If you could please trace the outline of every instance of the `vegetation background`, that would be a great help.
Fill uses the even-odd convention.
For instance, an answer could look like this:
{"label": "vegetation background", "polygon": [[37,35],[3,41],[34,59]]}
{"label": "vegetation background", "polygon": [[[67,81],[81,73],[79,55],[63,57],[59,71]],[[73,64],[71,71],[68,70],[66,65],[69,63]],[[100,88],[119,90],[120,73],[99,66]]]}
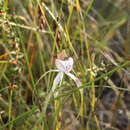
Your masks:
{"label": "vegetation background", "polygon": [[[0,129],[3,130],[81,130],[130,130],[130,0],[0,0]],[[72,72],[79,78],[82,83],[81,87],[77,88],[76,84],[69,77],[65,76],[61,84],[55,89],[60,93],[55,99],[51,90],[51,89],[56,73],[50,73],[46,76],[42,75],[49,70],[55,68],[55,60],[57,56],[62,54],[68,57],[73,57],[74,61],[74,67]],[[80,90],[84,90],[81,95]]]}

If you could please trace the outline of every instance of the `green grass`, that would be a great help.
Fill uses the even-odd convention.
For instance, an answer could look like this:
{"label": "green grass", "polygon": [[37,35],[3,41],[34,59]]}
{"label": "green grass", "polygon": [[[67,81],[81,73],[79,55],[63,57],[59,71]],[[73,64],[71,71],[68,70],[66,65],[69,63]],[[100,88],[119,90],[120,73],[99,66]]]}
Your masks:
{"label": "green grass", "polygon": [[[124,110],[120,106],[125,103],[125,92],[130,92],[129,86],[130,68],[130,28],[129,3],[122,0],[100,0],[90,0],[86,1],[80,0],[56,0],[52,1],[40,0],[14,0],[10,1],[6,0],[1,0],[0,3],[0,130],[18,130],[22,129],[27,130],[89,130],[104,130],[102,124],[112,129],[119,129],[114,118],[118,109]],[[78,77],[82,83],[82,87],[77,87],[75,82],[65,74],[62,81],[56,90],[59,93],[57,97],[54,96],[54,91],[51,90],[56,73],[57,72],[45,73],[48,71],[55,68],[55,60],[61,52],[66,53],[67,57],[72,57],[74,60],[74,67],[72,73]],[[102,96],[108,88],[116,94],[116,100],[112,105],[110,110],[99,108],[103,105]],[[99,113],[99,111],[109,111],[112,113],[110,121],[106,123],[101,120]],[[125,111],[126,117],[129,119],[130,112],[127,107]],[[115,78],[112,78],[114,74],[119,75]],[[118,79],[120,83],[115,83]]]}

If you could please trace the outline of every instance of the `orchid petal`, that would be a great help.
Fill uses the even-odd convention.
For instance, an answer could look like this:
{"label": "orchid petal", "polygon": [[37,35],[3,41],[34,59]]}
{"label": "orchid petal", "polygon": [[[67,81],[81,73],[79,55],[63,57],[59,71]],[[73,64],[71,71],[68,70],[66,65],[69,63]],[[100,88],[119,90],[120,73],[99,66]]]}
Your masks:
{"label": "orchid petal", "polygon": [[65,61],[57,59],[56,58],[56,62],[55,62],[57,69],[59,69],[61,71],[65,71],[66,69],[65,65]]}
{"label": "orchid petal", "polygon": [[[63,74],[63,72],[59,72],[55,78],[53,82],[52,91],[53,92],[54,92],[58,84],[62,81],[63,77],[64,72]],[[58,93],[57,91],[54,95],[55,98],[58,94]]]}
{"label": "orchid petal", "polygon": [[77,86],[80,87],[81,85],[81,83],[79,79],[72,74],[68,72],[68,73],[65,74],[67,75],[74,80]]}
{"label": "orchid petal", "polygon": [[44,77],[47,73],[52,72],[60,72],[60,70],[56,69],[52,69],[50,70],[45,73],[44,72]]}
{"label": "orchid petal", "polygon": [[65,61],[65,63],[66,71],[69,72],[72,70],[73,66],[73,58],[69,57],[68,60]]}

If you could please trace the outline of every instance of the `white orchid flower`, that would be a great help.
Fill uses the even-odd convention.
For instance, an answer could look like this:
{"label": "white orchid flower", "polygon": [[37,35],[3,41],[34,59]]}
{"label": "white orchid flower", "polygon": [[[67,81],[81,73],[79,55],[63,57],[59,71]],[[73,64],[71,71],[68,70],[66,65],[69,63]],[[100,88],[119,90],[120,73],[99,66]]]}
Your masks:
{"label": "white orchid flower", "polygon": [[[58,73],[55,78],[53,82],[52,88],[52,92],[54,92],[60,82],[62,81],[64,74],[68,75],[71,79],[73,79],[78,87],[82,86],[81,85],[81,82],[80,81],[76,76],[69,72],[73,69],[73,59],[74,58],[70,57],[66,60],[56,59],[55,64],[57,69],[53,69],[48,71],[40,77],[40,79],[36,82],[35,87],[38,83],[47,73],[52,72],[58,72]],[[58,92],[55,92],[54,95],[55,98],[58,94]],[[82,89],[80,89],[80,92],[82,92]]]}
{"label": "white orchid flower", "polygon": [[[66,60],[64,60],[56,59],[56,62],[55,62],[57,70],[52,70],[55,71],[59,72],[55,78],[53,83],[52,90],[52,91],[56,91],[55,90],[58,84],[62,81],[63,77],[64,74],[68,75],[71,79],[73,79],[78,87],[82,86],[81,85],[81,83],[79,79],[71,73],[70,72],[73,68],[73,59],[74,58],[70,57]],[[56,96],[58,95],[58,92],[57,92],[53,95]]]}

